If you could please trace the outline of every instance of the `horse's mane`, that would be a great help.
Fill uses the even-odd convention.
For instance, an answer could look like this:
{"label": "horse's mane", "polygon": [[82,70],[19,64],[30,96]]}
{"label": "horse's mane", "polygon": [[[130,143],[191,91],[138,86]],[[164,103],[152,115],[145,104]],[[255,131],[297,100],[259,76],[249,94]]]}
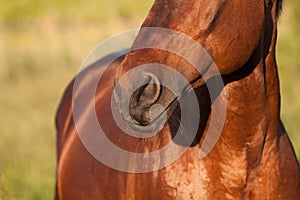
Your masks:
{"label": "horse's mane", "polygon": [[282,0],[277,0],[277,4],[276,11],[277,19],[279,17],[282,10]]}

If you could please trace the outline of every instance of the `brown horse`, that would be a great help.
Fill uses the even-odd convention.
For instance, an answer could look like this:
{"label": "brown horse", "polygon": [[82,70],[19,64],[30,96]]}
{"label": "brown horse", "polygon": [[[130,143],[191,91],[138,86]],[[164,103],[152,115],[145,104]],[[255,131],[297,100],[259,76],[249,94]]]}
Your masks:
{"label": "brown horse", "polygon": [[[279,84],[275,53],[277,30],[277,18],[281,5],[281,0],[214,0],[156,0],[142,27],[165,28],[186,35],[206,50],[215,63],[203,64],[195,68],[192,63],[175,53],[165,49],[171,46],[179,49],[187,55],[197,58],[197,52],[187,42],[183,42],[171,31],[168,38],[157,33],[140,31],[130,52],[125,54],[112,54],[98,61],[77,76],[78,82],[74,80],[66,90],[57,113],[58,157],[56,199],[119,199],[252,199],[300,199],[300,178],[299,167],[291,144],[280,118],[280,103]],[[94,110],[103,131],[112,144],[131,153],[147,153],[159,150],[169,144],[174,144],[174,155],[177,147],[186,148],[182,155],[167,165],[166,161],[173,155],[168,152],[160,152],[150,163],[144,164],[133,156],[124,158],[109,150],[104,141],[93,140],[89,134],[97,129],[91,123]],[[150,63],[155,63],[168,66],[186,78],[190,87],[183,87],[185,91],[179,95],[167,88],[162,83],[169,75],[163,68],[157,67],[150,73],[145,70],[140,70],[139,79],[145,79],[144,85],[136,90],[133,80],[128,77],[121,81],[123,77],[138,66]],[[196,96],[201,114],[195,137],[186,144],[182,138],[189,137],[190,132],[182,131],[176,134],[180,125],[189,126],[190,121],[181,117],[184,111],[178,103],[194,92]],[[167,119],[159,133],[146,138],[133,137],[125,133],[116,124],[113,114],[114,109],[120,111],[125,121],[137,130],[155,124],[160,115],[167,113]],[[220,134],[219,138],[205,156],[199,156],[199,150],[205,143],[205,137]],[[214,83],[221,78],[225,86],[211,91],[208,82]],[[164,49],[134,48],[138,46],[149,47],[155,40]],[[225,109],[226,113],[221,130],[217,126],[221,123],[218,117]],[[110,103],[115,84],[115,98],[119,108]],[[102,154],[96,157],[90,147],[97,149]],[[180,88],[181,83],[175,79],[173,83],[175,88]],[[160,104],[159,109],[152,113],[150,108]],[[208,133],[209,122],[213,122],[212,131]],[[101,155],[111,160],[101,162]],[[96,83],[91,96],[88,91]],[[117,58],[112,64],[108,64],[111,58]],[[108,162],[115,163],[114,167],[107,166]],[[126,96],[130,97],[126,108]],[[118,163],[124,167],[118,169]],[[99,74],[103,74],[99,82]],[[89,137],[88,144],[84,142]],[[140,166],[142,171],[136,171]],[[102,66],[109,65],[107,69]]]}

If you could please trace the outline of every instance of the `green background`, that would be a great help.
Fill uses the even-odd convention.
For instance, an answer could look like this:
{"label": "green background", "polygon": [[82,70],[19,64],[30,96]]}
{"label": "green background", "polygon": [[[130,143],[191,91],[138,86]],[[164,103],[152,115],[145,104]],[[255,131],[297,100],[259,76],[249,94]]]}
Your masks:
{"label": "green background", "polygon": [[[130,29],[139,27],[154,0],[114,0],[108,1],[100,0],[86,1],[82,0],[64,1],[54,0],[50,1],[38,0],[11,0],[1,2],[0,7],[0,155],[0,200],[9,199],[35,200],[48,199],[53,199],[55,170],[55,137],[54,116],[61,96],[68,83],[76,73],[82,61],[95,46],[108,37]],[[284,2],[284,10],[279,21],[279,35],[277,53],[281,83],[282,107],[281,115],[295,148],[299,159],[300,153],[300,100],[299,96],[300,88],[300,43],[299,39],[300,33],[300,0],[289,0]]]}

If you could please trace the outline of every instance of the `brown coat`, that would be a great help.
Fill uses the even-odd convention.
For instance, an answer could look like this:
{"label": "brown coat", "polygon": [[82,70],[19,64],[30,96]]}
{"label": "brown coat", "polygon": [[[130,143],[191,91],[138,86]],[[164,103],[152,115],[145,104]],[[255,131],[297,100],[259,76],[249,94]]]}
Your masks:
{"label": "brown coat", "polygon": [[[63,97],[57,113],[58,151],[57,183],[56,198],[62,200],[85,199],[122,200],[167,199],[288,199],[295,200],[300,198],[300,175],[297,160],[287,134],[280,119],[280,100],[278,75],[275,57],[275,49],[277,30],[277,2],[273,0],[231,1],[219,0],[215,1],[205,0],[156,0],[142,27],[163,27],[183,33],[202,45],[212,57],[221,75],[225,85],[223,89],[214,93],[214,97],[210,96],[204,84],[204,78],[185,60],[169,52],[155,49],[144,49],[136,50],[122,56],[105,70],[103,67],[111,55],[99,61],[80,74],[80,82],[73,93],[74,81],[69,85]],[[78,136],[78,130],[74,121],[72,103],[88,97],[86,92],[91,84],[98,80],[98,71],[104,71],[95,94],[95,103],[83,105],[79,118],[82,128],[93,131],[89,124],[91,109],[95,106],[97,117],[107,137],[116,145],[125,150],[132,152],[150,152],[161,148],[173,141],[173,129],[178,128],[178,107],[168,113],[169,120],[158,134],[146,139],[135,138],[124,133],[117,126],[111,111],[111,101],[114,85],[130,68],[146,63],[159,63],[170,66],[185,76],[192,85],[197,95],[202,116],[196,139],[176,161],[158,170],[145,173],[131,173],[119,171],[106,166],[91,155]],[[212,119],[212,113],[219,112],[219,103],[226,100],[226,117],[219,139],[207,156],[199,159],[199,149],[207,132],[207,125]],[[131,102],[130,112],[136,123],[145,124],[152,123],[145,111],[150,107],[147,97],[153,96],[153,90],[158,89],[151,85],[139,93],[145,98],[139,105],[136,94]],[[163,88],[157,101],[166,108],[175,98]],[[134,44],[150,43],[154,36],[144,37],[140,32]],[[129,80],[126,84],[120,84],[118,95],[123,96],[131,85]],[[212,82],[216,75],[213,70],[207,69],[205,74]],[[158,160],[163,163],[167,155],[162,154]],[[157,37],[161,43],[167,43],[165,39]],[[105,149],[100,146],[100,150],[108,154]],[[134,165],[135,159],[127,165]],[[122,106],[122,99],[118,103]]]}

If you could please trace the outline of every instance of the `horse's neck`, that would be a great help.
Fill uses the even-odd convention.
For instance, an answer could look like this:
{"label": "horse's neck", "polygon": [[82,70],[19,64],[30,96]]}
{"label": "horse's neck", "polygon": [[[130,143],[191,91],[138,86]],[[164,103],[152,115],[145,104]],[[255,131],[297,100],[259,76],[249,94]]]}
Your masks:
{"label": "horse's neck", "polygon": [[225,129],[228,128],[228,132],[232,132],[228,135],[231,138],[236,138],[237,141],[232,141],[234,146],[235,144],[237,148],[241,144],[250,143],[259,136],[258,133],[262,134],[267,131],[263,129],[269,129],[271,125],[274,126],[274,122],[279,120],[279,88],[277,71],[275,62],[267,58],[265,67],[261,60],[251,74],[244,78],[227,84],[225,88],[227,104],[226,117],[228,119],[225,124]]}
{"label": "horse's neck", "polygon": [[[280,120],[279,116],[280,102],[278,77],[274,51],[274,46],[265,58],[262,58],[253,71],[247,76],[239,80],[228,83],[225,87],[219,98],[226,99],[226,117],[223,130],[217,143],[208,157],[220,159],[215,163],[209,159],[209,162],[213,162],[225,178],[228,174],[228,179],[237,178],[236,183],[250,179],[254,177],[260,169],[261,165],[263,159],[267,159],[271,152],[276,152],[278,138],[279,136],[278,132]],[[215,109],[213,104],[212,109]]]}
{"label": "horse's neck", "polygon": [[268,68],[273,68],[277,67],[270,62],[271,66],[267,66],[265,71],[263,64],[260,63],[249,76],[240,80],[227,84],[225,88],[227,104],[226,108],[226,119],[224,127],[224,136],[232,148],[237,148],[237,149],[255,146],[259,144],[262,144],[265,137],[270,128],[274,128],[278,126],[279,118],[279,100],[278,79],[277,72],[275,77],[267,74],[270,73]]}
{"label": "horse's neck", "polygon": [[252,156],[257,157],[258,153],[268,146],[265,144],[275,140],[278,136],[278,129],[280,121],[280,105],[279,82],[275,54],[275,48],[277,33],[276,20],[274,16],[268,15],[270,16],[266,16],[266,23],[264,32],[259,45],[249,60],[245,65],[241,71],[232,76],[239,76],[236,80],[232,79],[225,87],[227,105],[226,114],[226,119],[223,132],[221,137],[232,149],[247,149],[247,152],[254,151]]}

